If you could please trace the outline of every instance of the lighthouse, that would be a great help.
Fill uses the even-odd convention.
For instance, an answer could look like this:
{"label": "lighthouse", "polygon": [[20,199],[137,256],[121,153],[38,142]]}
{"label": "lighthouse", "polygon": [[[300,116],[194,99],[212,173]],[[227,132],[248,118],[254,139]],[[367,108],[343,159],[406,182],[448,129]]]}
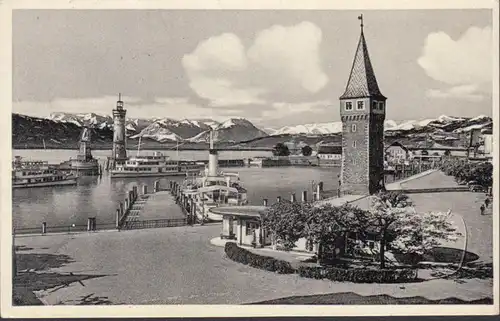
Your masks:
{"label": "lighthouse", "polygon": [[123,107],[123,102],[121,99],[121,94],[119,94],[119,98],[116,104],[116,109],[113,110],[113,121],[114,119],[113,128],[114,133],[113,138],[113,143],[112,158],[116,164],[116,162],[121,162],[127,159],[126,142],[126,136],[125,121],[126,111]]}

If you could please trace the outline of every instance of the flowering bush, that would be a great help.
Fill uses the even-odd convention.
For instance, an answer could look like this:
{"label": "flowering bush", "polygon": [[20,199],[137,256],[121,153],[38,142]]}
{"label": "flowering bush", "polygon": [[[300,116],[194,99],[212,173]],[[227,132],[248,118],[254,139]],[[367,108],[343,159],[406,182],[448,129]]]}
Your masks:
{"label": "flowering bush", "polygon": [[381,269],[377,270],[356,268],[357,269],[345,269],[333,267],[308,267],[302,266],[297,269],[298,274],[303,277],[318,279],[325,279],[342,282],[367,283],[402,283],[415,281],[417,277],[417,270],[413,269]]}

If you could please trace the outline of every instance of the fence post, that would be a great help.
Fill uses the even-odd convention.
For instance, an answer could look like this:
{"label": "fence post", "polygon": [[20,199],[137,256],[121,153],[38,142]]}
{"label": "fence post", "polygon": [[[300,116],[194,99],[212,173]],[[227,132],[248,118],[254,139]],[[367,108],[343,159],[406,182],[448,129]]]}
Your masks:
{"label": "fence post", "polygon": [[87,231],[91,231],[92,227],[92,219],[90,218],[88,218],[87,223]]}
{"label": "fence post", "polygon": [[42,224],[42,234],[46,234],[47,228],[47,224],[48,223],[44,222]]}
{"label": "fence post", "polygon": [[120,209],[117,209],[116,212],[116,228],[119,229],[120,217]]}
{"label": "fence post", "polygon": [[291,196],[291,202],[296,202],[296,197],[295,193],[292,193]]}
{"label": "fence post", "polygon": [[268,205],[268,199],[264,198],[266,199],[263,199],[263,206],[267,207]]}
{"label": "fence post", "polygon": [[277,196],[277,201],[278,203],[281,202],[281,196]]}

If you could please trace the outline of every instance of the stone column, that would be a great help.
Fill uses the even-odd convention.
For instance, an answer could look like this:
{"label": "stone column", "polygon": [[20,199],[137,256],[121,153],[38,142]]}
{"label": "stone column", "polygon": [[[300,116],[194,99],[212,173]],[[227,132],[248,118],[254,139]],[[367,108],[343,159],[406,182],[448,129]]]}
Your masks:
{"label": "stone column", "polygon": [[125,210],[128,210],[130,208],[129,199],[127,198],[125,198],[124,203],[125,205],[124,206]]}
{"label": "stone column", "polygon": [[281,202],[281,196],[279,196],[278,195],[277,200],[278,203]]}
{"label": "stone column", "polygon": [[294,193],[291,194],[291,200],[290,198],[291,202],[296,202],[296,194]]}
{"label": "stone column", "polygon": [[321,187],[318,183],[316,190],[316,199],[318,202],[321,198]]}
{"label": "stone column", "polygon": [[121,218],[124,214],[124,210],[123,203],[120,202],[119,204],[120,216]]}
{"label": "stone column", "polygon": [[263,206],[266,206],[267,208],[268,204],[268,199],[263,199]]}
{"label": "stone column", "polygon": [[119,228],[119,223],[121,215],[120,217],[120,211],[118,208],[116,211],[116,228]]}
{"label": "stone column", "polygon": [[307,191],[303,191],[302,194],[302,202],[307,202]]}

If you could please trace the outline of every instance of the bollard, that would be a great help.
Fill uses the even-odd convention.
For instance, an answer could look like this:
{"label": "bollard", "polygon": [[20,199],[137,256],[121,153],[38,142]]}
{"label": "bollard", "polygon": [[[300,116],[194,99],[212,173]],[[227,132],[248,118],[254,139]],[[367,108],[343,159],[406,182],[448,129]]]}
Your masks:
{"label": "bollard", "polygon": [[267,207],[268,205],[268,199],[263,199],[263,206]]}
{"label": "bollard", "polygon": [[316,193],[316,199],[318,202],[321,198],[321,187],[318,183],[317,187],[315,195]]}
{"label": "bollard", "polygon": [[97,217],[92,218],[92,230],[95,231],[96,231],[97,227],[97,223],[96,218]]}
{"label": "bollard", "polygon": [[116,226],[117,230],[119,228],[120,218],[120,211],[118,208],[116,211]]}
{"label": "bollard", "polygon": [[121,218],[124,214],[124,210],[123,203],[120,202],[119,205],[120,216]]}
{"label": "bollard", "polygon": [[129,204],[129,208],[131,208],[134,202],[133,190],[130,190],[128,194]]}
{"label": "bollard", "polygon": [[290,198],[291,202],[296,202],[296,197],[295,193],[292,193],[291,196],[291,200]]}
{"label": "bollard", "polygon": [[142,188],[142,194],[145,195],[149,192],[148,191],[147,185],[143,185]]}
{"label": "bollard", "polygon": [[42,234],[46,234],[47,228],[47,224],[48,223],[44,222],[42,224]]}
{"label": "bollard", "polygon": [[307,191],[303,191],[302,194],[302,202],[307,202]]}
{"label": "bollard", "polygon": [[125,198],[124,203],[124,208],[127,210],[130,208],[129,199],[127,198]]}
{"label": "bollard", "polygon": [[91,231],[92,229],[92,218],[88,218],[87,225],[87,231]]}
{"label": "bollard", "polygon": [[277,201],[278,203],[281,202],[281,196],[277,196]]}

